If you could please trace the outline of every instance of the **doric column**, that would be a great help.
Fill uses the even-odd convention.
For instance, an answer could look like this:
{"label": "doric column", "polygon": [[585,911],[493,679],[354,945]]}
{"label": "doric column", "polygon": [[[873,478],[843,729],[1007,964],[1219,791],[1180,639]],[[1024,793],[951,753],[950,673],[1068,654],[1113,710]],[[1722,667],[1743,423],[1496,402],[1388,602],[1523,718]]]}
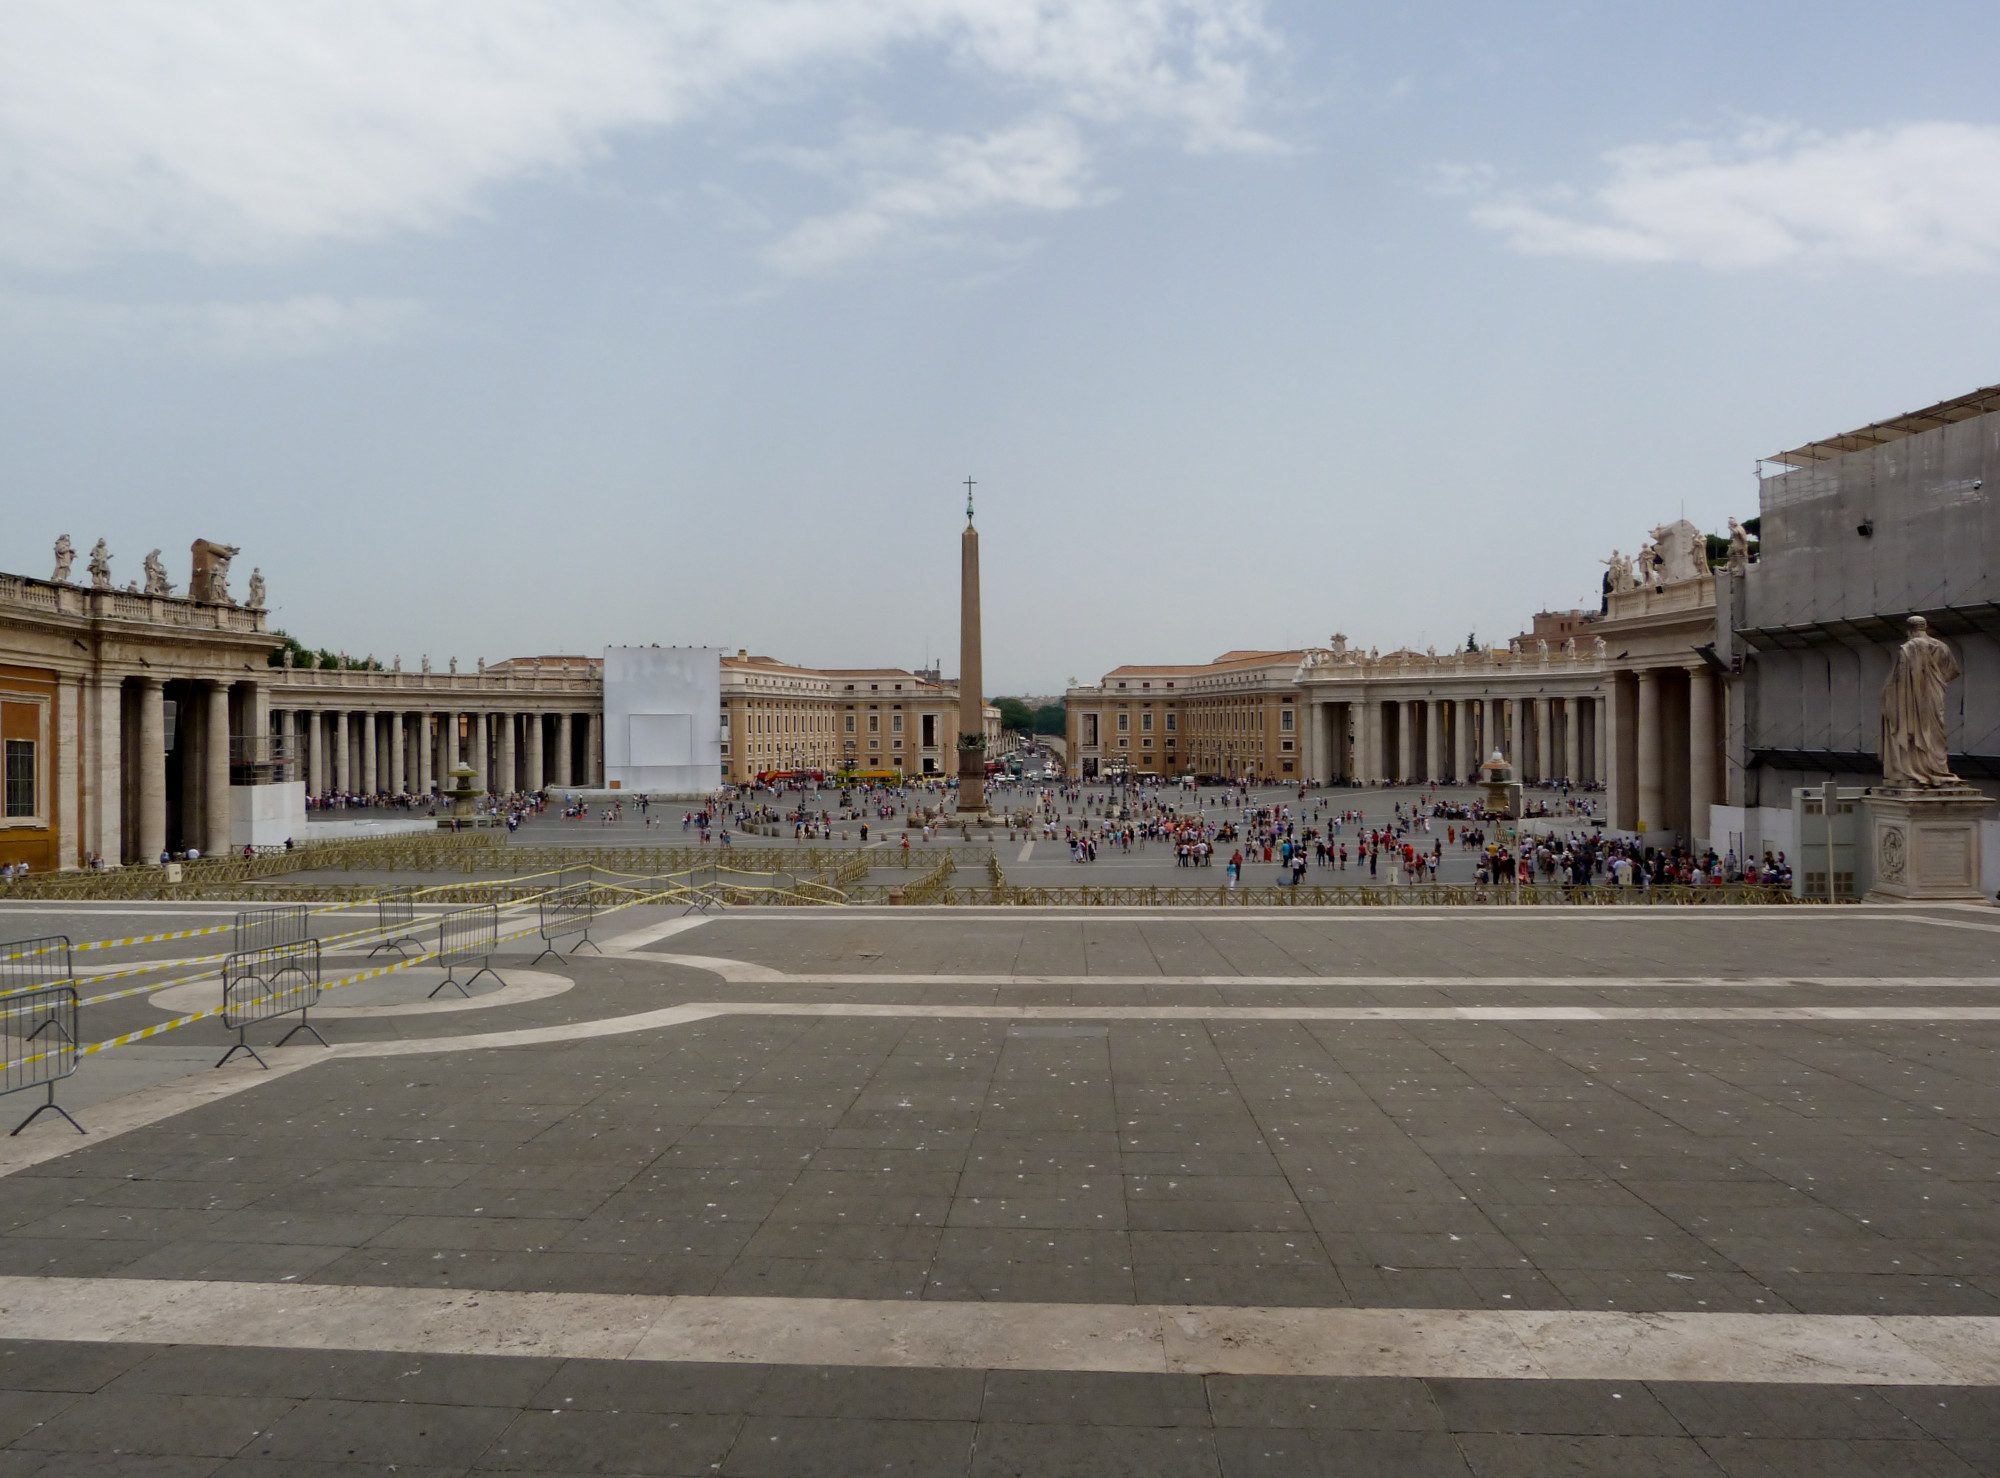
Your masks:
{"label": "doric column", "polygon": [[[586,717],[586,772],[589,784],[594,787],[602,787],[604,778],[602,745],[603,719],[601,710],[592,710]],[[983,710],[980,719],[981,729],[977,732],[983,732]],[[975,698],[975,704],[979,705],[981,700]],[[981,794],[983,799],[983,774]]]}
{"label": "doric column", "polygon": [[572,784],[573,747],[572,742],[572,715],[566,711],[558,715],[556,726],[556,752],[553,765],[554,775],[553,783],[558,786],[568,786]]}
{"label": "doric column", "polygon": [[1484,702],[1484,723],[1477,763],[1483,766],[1495,752],[1505,754],[1503,708],[1504,700],[1488,697]]}
{"label": "doric column", "polygon": [[1637,785],[1638,817],[1651,845],[1661,840],[1657,834],[1665,830],[1665,779],[1662,748],[1662,708],[1658,672],[1642,668],[1637,674],[1638,694],[1636,739],[1637,745]]}
{"label": "doric column", "polygon": [[415,727],[414,738],[416,765],[416,794],[423,796],[429,795],[435,786],[436,741],[431,714],[421,709],[413,715]]}
{"label": "doric column", "polygon": [[440,792],[451,789],[455,783],[451,773],[458,766],[459,716],[455,711],[448,710],[437,714],[436,753],[436,782]]}
{"label": "doric column", "polygon": [[126,860],[124,834],[124,754],[122,681],[108,676],[88,680],[83,689],[85,737],[84,754],[84,828],[87,848],[114,865]]}
{"label": "doric column", "polygon": [[406,758],[404,735],[404,714],[399,710],[393,710],[382,715],[387,728],[389,762],[388,789],[393,794],[403,794],[407,790],[405,766]]}
{"label": "doric column", "polygon": [[1564,779],[1574,786],[1584,783],[1582,763],[1582,730],[1588,714],[1588,701],[1572,696],[1564,700]]}
{"label": "doric column", "polygon": [[343,708],[327,715],[332,735],[330,750],[333,789],[343,793],[354,792],[353,773],[350,765],[349,726],[350,714]]}
{"label": "doric column", "polygon": [[1593,727],[1594,746],[1592,782],[1608,786],[1610,773],[1610,726],[1609,703],[1605,697],[1599,696],[1584,701],[1589,705]]}
{"label": "doric column", "polygon": [[86,847],[80,807],[84,732],[81,680],[65,674],[58,677],[54,712],[52,716],[53,766],[50,814],[56,846],[54,865],[60,869],[73,869],[81,864]]}
{"label": "doric column", "polygon": [[138,861],[150,864],[157,863],[166,846],[166,762],[164,720],[163,679],[148,677],[139,678],[138,744],[135,765],[138,812],[137,841]]}
{"label": "doric column", "polygon": [[205,685],[203,798],[204,804],[203,850],[205,855],[218,856],[227,852],[230,839],[230,726],[229,689],[227,683],[216,682]]}
{"label": "doric column", "polygon": [[1710,807],[1717,801],[1718,748],[1715,707],[1715,686],[1712,671],[1704,666],[1689,671],[1690,690],[1689,703],[1690,760],[1689,777],[1690,839],[1709,840],[1711,831]]}
{"label": "doric column", "polygon": [[372,710],[359,713],[356,741],[359,749],[359,789],[362,794],[372,797],[378,792],[378,778],[377,716]]}
{"label": "doric column", "polygon": [[516,790],[518,781],[516,738],[516,716],[510,712],[496,715],[495,720],[499,726],[497,767],[498,777],[494,789],[501,794],[510,794]]}
{"label": "doric column", "polygon": [[525,734],[526,766],[525,788],[531,792],[542,790],[545,784],[543,715],[537,711],[524,714]]}
{"label": "doric column", "polygon": [[1401,783],[1409,783],[1414,774],[1415,762],[1414,704],[1402,699],[1396,704],[1397,724],[1397,737],[1394,768],[1390,778]]}
{"label": "doric column", "polygon": [[1474,702],[1470,700],[1457,700],[1454,705],[1454,717],[1452,738],[1453,778],[1461,785],[1470,783],[1476,767],[1474,759]]}
{"label": "doric column", "polygon": [[1424,779],[1434,783],[1442,779],[1443,761],[1443,729],[1445,721],[1446,703],[1433,699],[1423,705],[1425,716],[1425,762]]}
{"label": "doric column", "polygon": [[1537,696],[1534,700],[1534,714],[1535,734],[1533,747],[1535,780],[1547,780],[1555,777],[1553,718],[1551,700],[1546,696]]}
{"label": "doric column", "polygon": [[474,772],[471,784],[474,789],[483,794],[490,790],[490,763],[488,749],[488,716],[482,712],[468,713],[467,738],[469,753],[468,761]]}

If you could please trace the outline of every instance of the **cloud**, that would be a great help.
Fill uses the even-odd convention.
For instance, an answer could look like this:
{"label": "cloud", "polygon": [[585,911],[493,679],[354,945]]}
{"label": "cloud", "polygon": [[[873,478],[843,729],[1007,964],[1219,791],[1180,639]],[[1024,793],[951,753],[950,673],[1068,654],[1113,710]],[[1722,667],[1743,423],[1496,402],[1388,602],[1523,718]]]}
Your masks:
{"label": "cloud", "polygon": [[826,273],[895,243],[908,245],[936,243],[942,223],[1010,211],[1053,211],[1074,208],[1089,197],[1090,160],[1078,129],[1065,118],[1040,118],[982,137],[863,133],[834,162],[858,176],[857,198],[847,208],[803,223],[783,236],[767,254],[774,265],[792,276]]}
{"label": "cloud", "polygon": [[10,344],[70,355],[104,350],[203,360],[251,362],[302,358],[404,339],[427,318],[421,305],[408,300],[307,295],[267,301],[226,301],[183,304],[130,304],[51,297],[10,296],[0,299],[0,337]]}
{"label": "cloud", "polygon": [[[2000,127],[1938,122],[1828,135],[1779,126],[1760,127],[1730,140],[1625,148],[1606,155],[1611,178],[1590,191],[1562,190],[1539,197],[1492,194],[1473,208],[1472,217],[1523,253],[1637,263],[1685,263],[1725,270],[1865,264],[1914,273],[1985,272],[2000,267]],[[1459,170],[1451,178],[1460,185],[1478,174]]]}
{"label": "cloud", "polygon": [[[117,254],[168,252],[214,261],[264,260],[320,246],[440,229],[468,216],[497,185],[577,171],[625,137],[804,95],[830,82],[877,83],[902,59],[939,64],[1020,110],[1020,123],[987,139],[995,170],[1051,121],[1158,136],[1195,152],[1258,146],[1249,118],[1252,64],[1273,46],[1257,0],[284,0],[97,0],[12,0],[0,10],[0,259],[57,269]],[[862,201],[841,228],[858,238],[867,222],[921,218],[922,210]],[[962,179],[970,170],[963,140],[939,140],[939,174]],[[978,188],[961,185],[959,197],[977,210]]]}

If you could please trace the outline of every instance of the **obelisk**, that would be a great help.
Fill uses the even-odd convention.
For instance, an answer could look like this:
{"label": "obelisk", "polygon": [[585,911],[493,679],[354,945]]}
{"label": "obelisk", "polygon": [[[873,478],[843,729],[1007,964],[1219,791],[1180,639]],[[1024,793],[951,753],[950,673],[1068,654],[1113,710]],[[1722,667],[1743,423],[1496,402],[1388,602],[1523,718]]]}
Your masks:
{"label": "obelisk", "polygon": [[958,787],[957,810],[961,816],[977,816],[985,813],[984,782],[986,777],[978,534],[973,522],[972,479],[967,478],[967,525],[962,535]]}

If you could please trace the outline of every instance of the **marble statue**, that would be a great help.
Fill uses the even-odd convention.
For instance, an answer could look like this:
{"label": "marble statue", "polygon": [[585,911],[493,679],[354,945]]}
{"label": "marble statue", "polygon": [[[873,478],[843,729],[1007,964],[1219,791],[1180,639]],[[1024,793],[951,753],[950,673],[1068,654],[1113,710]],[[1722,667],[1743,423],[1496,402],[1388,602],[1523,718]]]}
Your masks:
{"label": "marble statue", "polygon": [[1330,642],[1330,648],[1336,660],[1345,660],[1348,654],[1348,640],[1342,632],[1335,632],[1332,636]]}
{"label": "marble statue", "polygon": [[456,675],[458,670],[458,664],[455,656],[449,660],[449,666],[448,670],[451,675]]}
{"label": "marble statue", "polygon": [[230,560],[241,551],[237,547],[224,545],[205,539],[196,539],[191,546],[192,566],[189,593],[189,599],[211,604],[231,606],[237,604],[228,592],[227,583]]}
{"label": "marble statue", "polygon": [[144,593],[149,596],[164,597],[173,595],[173,587],[167,576],[160,549],[156,548],[145,557],[143,564],[144,574]]}
{"label": "marble statue", "polygon": [[287,646],[281,650],[281,666],[287,669],[293,668],[294,663],[294,654],[291,648]]}
{"label": "marble statue", "polygon": [[1728,543],[1727,568],[1731,573],[1740,574],[1745,572],[1749,563],[1748,534],[1742,524],[1733,516],[1728,519]]}
{"label": "marble statue", "polygon": [[420,671],[424,674],[429,674],[432,670],[431,661],[427,653],[422,655],[420,662]]}
{"label": "marble statue", "polygon": [[1577,660],[1578,650],[1575,638],[1573,636],[1566,639],[1562,649],[1565,659],[1572,661]]}
{"label": "marble statue", "polygon": [[1607,565],[1610,591],[1614,593],[1628,592],[1636,587],[1631,561],[1615,548],[1612,555],[1609,559],[1600,562]]}
{"label": "marble statue", "polygon": [[1427,656],[1432,663],[1435,663],[1437,658],[1437,650],[1434,644],[1427,647]]}
{"label": "marble statue", "polygon": [[247,607],[253,610],[262,610],[266,605],[266,586],[259,567],[253,567],[248,586]]}
{"label": "marble statue", "polygon": [[52,583],[68,583],[75,556],[74,548],[68,535],[64,534],[59,537],[54,546],[55,567],[51,579]]}
{"label": "marble statue", "polygon": [[1881,759],[1885,779],[1890,786],[1929,788],[1955,785],[1958,779],[1950,770],[1946,750],[1945,689],[1962,670],[1947,644],[1929,634],[1926,620],[1919,615],[1907,618],[1908,637],[1898,650],[1882,695]]}
{"label": "marble statue", "polygon": [[1662,525],[1651,530],[1652,543],[1647,546],[1653,554],[1653,576],[1648,583],[1678,583],[1696,579],[1709,571],[1706,550],[1706,537],[1692,522],[1683,519]]}
{"label": "marble statue", "polygon": [[91,588],[95,590],[109,590],[113,588],[111,573],[110,555],[106,539],[100,538],[93,547],[87,567],[91,577]]}
{"label": "marble statue", "polygon": [[1636,581],[1639,586],[1655,584],[1660,558],[1659,552],[1652,542],[1644,542],[1636,560]]}
{"label": "marble statue", "polygon": [[391,670],[399,674],[402,670],[400,654],[396,654],[393,659]]}
{"label": "marble statue", "polygon": [[1601,663],[1606,657],[1608,650],[1606,641],[1600,636],[1594,638],[1594,658]]}
{"label": "marble statue", "polygon": [[485,673],[486,666],[483,655],[477,659],[477,672],[482,675]]}
{"label": "marble statue", "polygon": [[1549,660],[1550,649],[1546,639],[1538,638],[1536,642],[1536,650],[1538,661],[1545,666]]}

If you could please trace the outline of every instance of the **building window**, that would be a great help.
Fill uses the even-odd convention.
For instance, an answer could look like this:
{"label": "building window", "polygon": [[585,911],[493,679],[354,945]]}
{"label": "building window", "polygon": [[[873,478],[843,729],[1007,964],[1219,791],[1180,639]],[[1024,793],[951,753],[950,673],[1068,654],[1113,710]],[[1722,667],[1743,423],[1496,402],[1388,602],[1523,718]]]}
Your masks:
{"label": "building window", "polygon": [[720,744],[720,752],[724,755],[729,754],[730,750],[729,742],[725,740]]}
{"label": "building window", "polygon": [[873,713],[868,714],[868,730],[871,734],[880,732],[880,718],[879,714]]}
{"label": "building window", "polygon": [[1152,732],[1154,716],[1151,711],[1147,711],[1141,714],[1141,728],[1142,732]]}
{"label": "building window", "polygon": [[34,818],[37,814],[38,789],[36,771],[36,745],[34,740],[8,739],[5,743],[5,814],[7,818]]}
{"label": "building window", "polygon": [[1292,732],[1294,728],[1294,710],[1287,708],[1281,711],[1281,719],[1280,728],[1282,732]]}
{"label": "building window", "polygon": [[903,715],[900,713],[894,713],[891,719],[891,726],[892,732],[899,734],[903,732]]}
{"label": "building window", "polygon": [[1281,744],[1282,751],[1287,752],[1293,751],[1294,747],[1294,742],[1290,740],[1284,740]]}
{"label": "building window", "polygon": [[855,715],[851,713],[845,714],[845,732],[851,734],[855,732]]}
{"label": "building window", "polygon": [[1092,713],[1083,716],[1083,742],[1085,746],[1095,747],[1099,742],[1099,715]]}
{"label": "building window", "polygon": [[1121,736],[1118,740],[1118,748],[1129,748],[1129,739]]}
{"label": "building window", "polygon": [[1121,733],[1128,732],[1130,727],[1130,714],[1121,710],[1117,715],[1117,730]]}
{"label": "building window", "polygon": [[880,746],[880,738],[871,738],[869,741],[869,748],[872,750],[879,750]]}
{"label": "building window", "polygon": [[921,719],[922,743],[924,747],[931,748],[937,745],[936,729],[937,719],[936,714],[924,714]]}
{"label": "building window", "polygon": [[1169,711],[1164,717],[1164,726],[1167,733],[1172,734],[1177,730],[1177,713]]}

